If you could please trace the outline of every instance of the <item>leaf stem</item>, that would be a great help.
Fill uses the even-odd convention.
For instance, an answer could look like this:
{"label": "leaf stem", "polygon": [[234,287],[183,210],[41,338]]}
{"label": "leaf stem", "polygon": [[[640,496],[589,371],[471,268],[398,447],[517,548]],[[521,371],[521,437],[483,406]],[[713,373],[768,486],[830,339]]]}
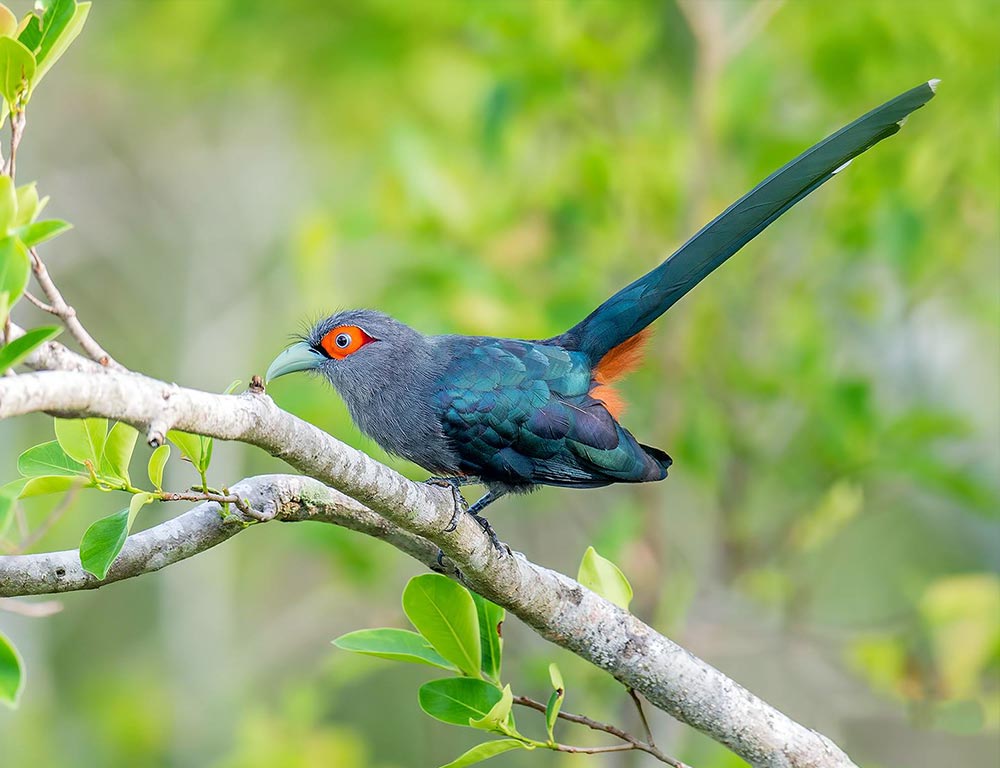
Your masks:
{"label": "leaf stem", "polygon": [[[616,726],[598,721],[585,716],[560,711],[557,717],[619,738],[627,743],[608,747],[574,747],[558,743],[532,742],[555,751],[594,754],[609,752],[618,752],[634,750],[645,752],[658,760],[675,768],[691,768],[684,763],[665,754],[652,743],[646,742]],[[513,703],[545,713],[546,709],[545,704],[525,696],[514,696]]]}

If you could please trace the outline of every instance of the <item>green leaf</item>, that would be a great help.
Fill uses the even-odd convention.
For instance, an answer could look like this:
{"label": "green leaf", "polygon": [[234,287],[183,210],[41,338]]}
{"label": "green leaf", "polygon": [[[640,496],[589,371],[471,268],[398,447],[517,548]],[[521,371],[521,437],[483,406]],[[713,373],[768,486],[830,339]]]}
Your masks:
{"label": "green leaf", "polygon": [[505,613],[504,609],[475,593],[471,593],[475,605],[479,627],[481,650],[481,669],[486,676],[496,682],[500,681],[502,657],[502,633],[501,626],[505,618]]}
{"label": "green leaf", "polygon": [[361,630],[348,633],[332,641],[335,646],[343,650],[396,661],[423,664],[457,672],[457,668],[436,652],[420,634],[407,630],[387,628]]}
{"label": "green leaf", "polygon": [[[17,239],[13,237],[3,237],[0,241],[0,292],[7,292],[7,309],[14,306],[23,294],[27,286],[31,271],[29,255],[23,244]],[[0,176],[0,180],[10,177]],[[0,190],[0,200],[2,200],[2,190]]]}
{"label": "green leaf", "polygon": [[201,436],[173,430],[169,430],[166,437],[177,445],[183,457],[188,459],[200,472],[207,471],[209,460],[210,462],[211,441],[207,445]]}
{"label": "green leaf", "polygon": [[440,768],[463,768],[488,759],[500,754],[517,749],[534,749],[534,746],[515,739],[500,739],[480,744],[472,748],[453,761]]}
{"label": "green leaf", "polygon": [[73,14],[60,29],[56,30],[56,22],[45,32],[39,48],[37,71],[34,78],[36,86],[53,65],[65,52],[82,30],[88,16],[91,2],[79,3],[74,3],[70,0],[67,4],[74,5]]}
{"label": "green leaf", "polygon": [[129,469],[130,462],[138,436],[138,431],[129,424],[122,422],[116,422],[108,433],[104,446],[101,464],[101,470],[103,474],[109,474],[130,484]]}
{"label": "green leaf", "polygon": [[107,419],[99,418],[77,419],[65,419],[55,418],[55,431],[58,442],[67,455],[82,463],[89,461],[97,471],[100,467],[100,458],[103,454],[104,445],[108,429]]}
{"label": "green leaf", "polygon": [[22,21],[23,27],[17,38],[22,44],[32,52],[36,51],[41,41],[42,31],[42,20],[40,15],[32,11],[24,17]]}
{"label": "green leaf", "polygon": [[36,68],[36,61],[32,52],[19,41],[9,37],[0,37],[0,90],[10,109],[21,98],[29,92],[35,76]]}
{"label": "green leaf", "polygon": [[500,699],[483,718],[470,719],[469,725],[478,729],[492,731],[502,731],[502,726],[506,725],[510,717],[513,700],[513,695],[509,684],[504,688]]}
{"label": "green leaf", "polygon": [[455,582],[440,574],[424,574],[411,579],[404,590],[402,602],[405,613],[416,628],[430,643],[440,655],[459,668],[463,673],[472,677],[480,677],[481,655],[479,628],[475,605],[469,591]]}
{"label": "green leaf", "polygon": [[48,197],[39,200],[36,182],[32,182],[21,186],[16,189],[16,215],[12,223],[15,228],[26,226],[35,220],[48,201]]}
{"label": "green leaf", "polygon": [[453,677],[428,682],[421,686],[418,693],[418,698],[421,709],[432,717],[447,723],[463,726],[469,726],[471,720],[478,720],[486,716],[501,699],[503,695],[498,687],[484,681],[471,678]]}
{"label": "green leaf", "polygon": [[554,689],[559,690],[565,688],[562,675],[556,663],[549,663],[549,674],[551,683]]}
{"label": "green leaf", "polygon": [[565,689],[561,672],[555,663],[550,663],[549,668],[550,679],[554,690],[552,692],[547,703],[545,715],[548,737],[550,741],[554,741],[554,736],[553,731],[560,710],[565,697]]}
{"label": "green leaf", "polygon": [[210,465],[214,446],[214,439],[206,436],[199,436],[202,444],[202,460],[199,468],[202,473],[207,472],[209,465]]}
{"label": "green leaf", "polygon": [[584,586],[622,608],[628,611],[628,606],[633,596],[633,591],[627,579],[622,572],[614,563],[598,554],[593,547],[588,547],[585,553],[580,566],[577,580]]}
{"label": "green leaf", "polygon": [[72,224],[63,220],[51,219],[24,225],[14,229],[14,234],[29,248],[55,237],[72,228]]}
{"label": "green leaf", "polygon": [[24,683],[23,663],[19,654],[9,639],[0,632],[0,701],[12,708],[16,708]]}
{"label": "green leaf", "polygon": [[80,545],[80,558],[83,569],[100,579],[104,579],[111,565],[121,550],[128,536],[130,510],[127,508],[94,522],[85,532]]}
{"label": "green leaf", "polygon": [[242,381],[237,379],[232,382],[226,389],[223,393],[225,395],[229,395],[233,394],[236,390],[242,383]]}
{"label": "green leaf", "polygon": [[18,482],[24,482],[24,486],[20,493],[19,498],[25,498],[56,493],[64,493],[78,487],[82,487],[87,482],[86,478],[78,476],[67,476],[51,475],[29,478]]}
{"label": "green leaf", "polygon": [[138,492],[133,495],[130,501],[128,512],[127,531],[130,530],[138,513],[142,507],[151,503],[156,498],[156,494],[149,492]]}
{"label": "green leaf", "polygon": [[54,45],[62,34],[73,17],[76,7],[76,0],[41,0],[40,5],[43,10],[41,29],[41,38],[37,56],[39,62],[45,59]]}
{"label": "green leaf", "polygon": [[171,449],[169,445],[163,444],[154,450],[149,460],[147,469],[149,478],[154,487],[158,490],[162,490],[162,483],[164,467],[168,460],[170,455]]}
{"label": "green leaf", "polygon": [[44,326],[27,331],[24,335],[12,341],[0,349],[0,374],[24,361],[36,349],[43,344],[59,335],[63,329],[58,326]]}
{"label": "green leaf", "polygon": [[9,314],[10,305],[9,300],[9,295],[7,291],[0,291],[0,325],[5,324]]}
{"label": "green leaf", "polygon": [[66,454],[57,441],[53,441],[30,447],[18,457],[18,472],[25,477],[38,477],[56,475],[67,476],[88,475],[86,467]]}

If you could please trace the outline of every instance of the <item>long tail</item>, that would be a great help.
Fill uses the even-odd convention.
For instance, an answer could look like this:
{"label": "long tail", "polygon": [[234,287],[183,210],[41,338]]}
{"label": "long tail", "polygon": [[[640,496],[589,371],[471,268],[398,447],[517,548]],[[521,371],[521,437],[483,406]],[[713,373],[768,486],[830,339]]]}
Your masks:
{"label": "long tail", "polygon": [[662,264],[617,293],[558,339],[566,346],[584,351],[595,365],[611,350],[634,336],[655,320],[707,276],[792,206],[835,175],[855,157],[898,131],[907,116],[933,98],[938,81],[931,80],[892,99],[841,129],[782,167],[733,204],[696,234]]}

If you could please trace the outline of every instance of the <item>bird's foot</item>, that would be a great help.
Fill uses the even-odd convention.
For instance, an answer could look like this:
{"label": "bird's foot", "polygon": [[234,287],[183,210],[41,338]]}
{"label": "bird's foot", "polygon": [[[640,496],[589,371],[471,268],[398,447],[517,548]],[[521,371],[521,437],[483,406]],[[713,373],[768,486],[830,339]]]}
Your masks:
{"label": "bird's foot", "polygon": [[494,529],[487,519],[471,510],[469,510],[469,514],[476,522],[490,539],[493,546],[501,555],[506,554],[511,555],[512,551],[508,545],[500,541]]}
{"label": "bird's foot", "polygon": [[[425,484],[441,487],[449,488],[452,492],[454,503],[454,510],[452,518],[443,531],[450,532],[454,531],[457,525],[463,511],[467,511],[469,507],[468,503],[462,494],[460,488],[463,484],[463,478],[447,477],[431,477],[426,480]],[[440,564],[441,552],[438,558]]]}

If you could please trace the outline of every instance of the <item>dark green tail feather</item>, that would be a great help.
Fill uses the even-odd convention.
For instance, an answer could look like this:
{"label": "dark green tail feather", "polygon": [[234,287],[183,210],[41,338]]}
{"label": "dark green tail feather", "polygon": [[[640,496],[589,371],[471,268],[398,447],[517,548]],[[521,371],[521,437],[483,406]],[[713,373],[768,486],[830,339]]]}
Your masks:
{"label": "dark green tail feather", "polygon": [[933,98],[938,81],[932,80],[904,93],[878,107],[820,142],[768,177],[703,228],[659,266],[614,295],[578,324],[557,339],[560,345],[585,352],[594,365],[610,350],[633,336],[655,320],[707,276],[792,206],[828,180],[854,158],[882,140],[898,132],[904,119]]}

